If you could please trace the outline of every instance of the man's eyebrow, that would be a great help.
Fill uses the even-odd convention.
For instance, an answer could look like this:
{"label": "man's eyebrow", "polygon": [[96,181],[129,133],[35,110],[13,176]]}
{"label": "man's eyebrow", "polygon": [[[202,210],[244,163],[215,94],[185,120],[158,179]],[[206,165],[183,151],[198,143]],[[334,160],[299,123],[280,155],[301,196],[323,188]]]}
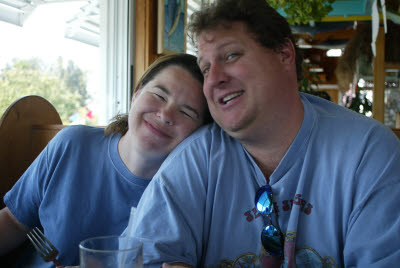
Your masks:
{"label": "man's eyebrow", "polygon": [[203,58],[201,55],[199,58],[198,56],[197,63],[200,67],[200,64]]}
{"label": "man's eyebrow", "polygon": [[[227,46],[234,44],[239,44],[240,42],[236,40],[232,39],[233,40],[226,40],[226,41],[222,43],[217,46],[217,50],[220,50],[226,47]],[[203,56],[198,56],[197,63],[200,66],[202,59],[203,61]]]}

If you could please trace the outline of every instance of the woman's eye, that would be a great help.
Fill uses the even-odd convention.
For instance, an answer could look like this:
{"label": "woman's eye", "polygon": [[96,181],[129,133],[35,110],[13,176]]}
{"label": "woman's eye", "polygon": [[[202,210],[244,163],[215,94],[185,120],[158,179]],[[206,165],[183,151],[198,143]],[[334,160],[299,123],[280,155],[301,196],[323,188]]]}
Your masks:
{"label": "woman's eye", "polygon": [[207,74],[209,71],[209,67],[205,68],[202,70],[203,75]]}
{"label": "woman's eye", "polygon": [[182,114],[186,117],[190,119],[193,119],[193,116],[190,114],[184,111],[181,111]]}
{"label": "woman's eye", "polygon": [[166,99],[162,96],[156,93],[153,94],[157,97],[157,98],[161,100],[165,100]]}

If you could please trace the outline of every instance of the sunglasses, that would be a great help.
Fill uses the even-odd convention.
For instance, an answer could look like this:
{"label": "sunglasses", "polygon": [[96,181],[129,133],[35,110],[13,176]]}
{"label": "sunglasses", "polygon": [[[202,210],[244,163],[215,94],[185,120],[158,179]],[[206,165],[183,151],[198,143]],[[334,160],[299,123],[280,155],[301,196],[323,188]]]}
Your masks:
{"label": "sunglasses", "polygon": [[[283,256],[283,250],[284,240],[283,235],[279,228],[272,224],[272,219],[273,205],[272,192],[272,187],[268,184],[259,188],[256,194],[255,201],[256,207],[259,212],[263,215],[264,219],[267,219],[269,223],[261,232],[261,239],[262,245],[267,252],[273,256]],[[277,221],[277,215],[276,217],[276,223]]]}

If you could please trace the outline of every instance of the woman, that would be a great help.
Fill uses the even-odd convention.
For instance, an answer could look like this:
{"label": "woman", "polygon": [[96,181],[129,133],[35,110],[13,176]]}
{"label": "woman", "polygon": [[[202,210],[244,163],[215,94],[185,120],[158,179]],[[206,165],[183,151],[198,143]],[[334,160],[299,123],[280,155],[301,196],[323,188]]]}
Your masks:
{"label": "woman", "polygon": [[[48,145],[4,198],[7,207],[0,211],[0,254],[12,249],[26,239],[26,233],[34,226],[43,227],[44,233],[60,252],[58,259],[62,265],[75,265],[79,263],[78,244],[85,238],[102,235],[119,235],[127,225],[130,209],[136,206],[144,190],[163,161],[176,145],[202,125],[211,122],[206,102],[202,92],[203,77],[197,65],[195,57],[187,54],[175,54],[162,57],[151,65],[140,80],[133,95],[129,115],[119,117],[105,129],[87,126],[71,126],[62,130]],[[45,263],[35,251],[31,257],[24,257],[23,267],[51,267],[52,263]]]}

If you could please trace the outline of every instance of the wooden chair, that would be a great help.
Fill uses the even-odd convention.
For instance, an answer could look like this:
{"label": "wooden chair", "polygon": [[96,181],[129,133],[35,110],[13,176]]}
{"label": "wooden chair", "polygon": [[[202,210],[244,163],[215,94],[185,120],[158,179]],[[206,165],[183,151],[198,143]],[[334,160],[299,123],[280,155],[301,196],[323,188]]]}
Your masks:
{"label": "wooden chair", "polygon": [[3,197],[12,187],[37,156],[43,149],[54,135],[65,126],[63,125],[60,117],[53,105],[45,99],[39,96],[24,96],[11,104],[5,112],[0,120],[0,191],[2,199],[0,208],[4,208]]}
{"label": "wooden chair", "polygon": [[[60,117],[53,105],[43,98],[39,96],[27,96],[19,99],[10,105],[0,119],[0,190],[1,196],[0,209],[4,207],[3,197],[12,187],[37,156],[58,131],[65,127],[62,122]],[[0,257],[0,267],[13,267],[16,262],[22,255],[27,248],[31,247],[30,242],[26,241],[22,245],[7,255]]]}

